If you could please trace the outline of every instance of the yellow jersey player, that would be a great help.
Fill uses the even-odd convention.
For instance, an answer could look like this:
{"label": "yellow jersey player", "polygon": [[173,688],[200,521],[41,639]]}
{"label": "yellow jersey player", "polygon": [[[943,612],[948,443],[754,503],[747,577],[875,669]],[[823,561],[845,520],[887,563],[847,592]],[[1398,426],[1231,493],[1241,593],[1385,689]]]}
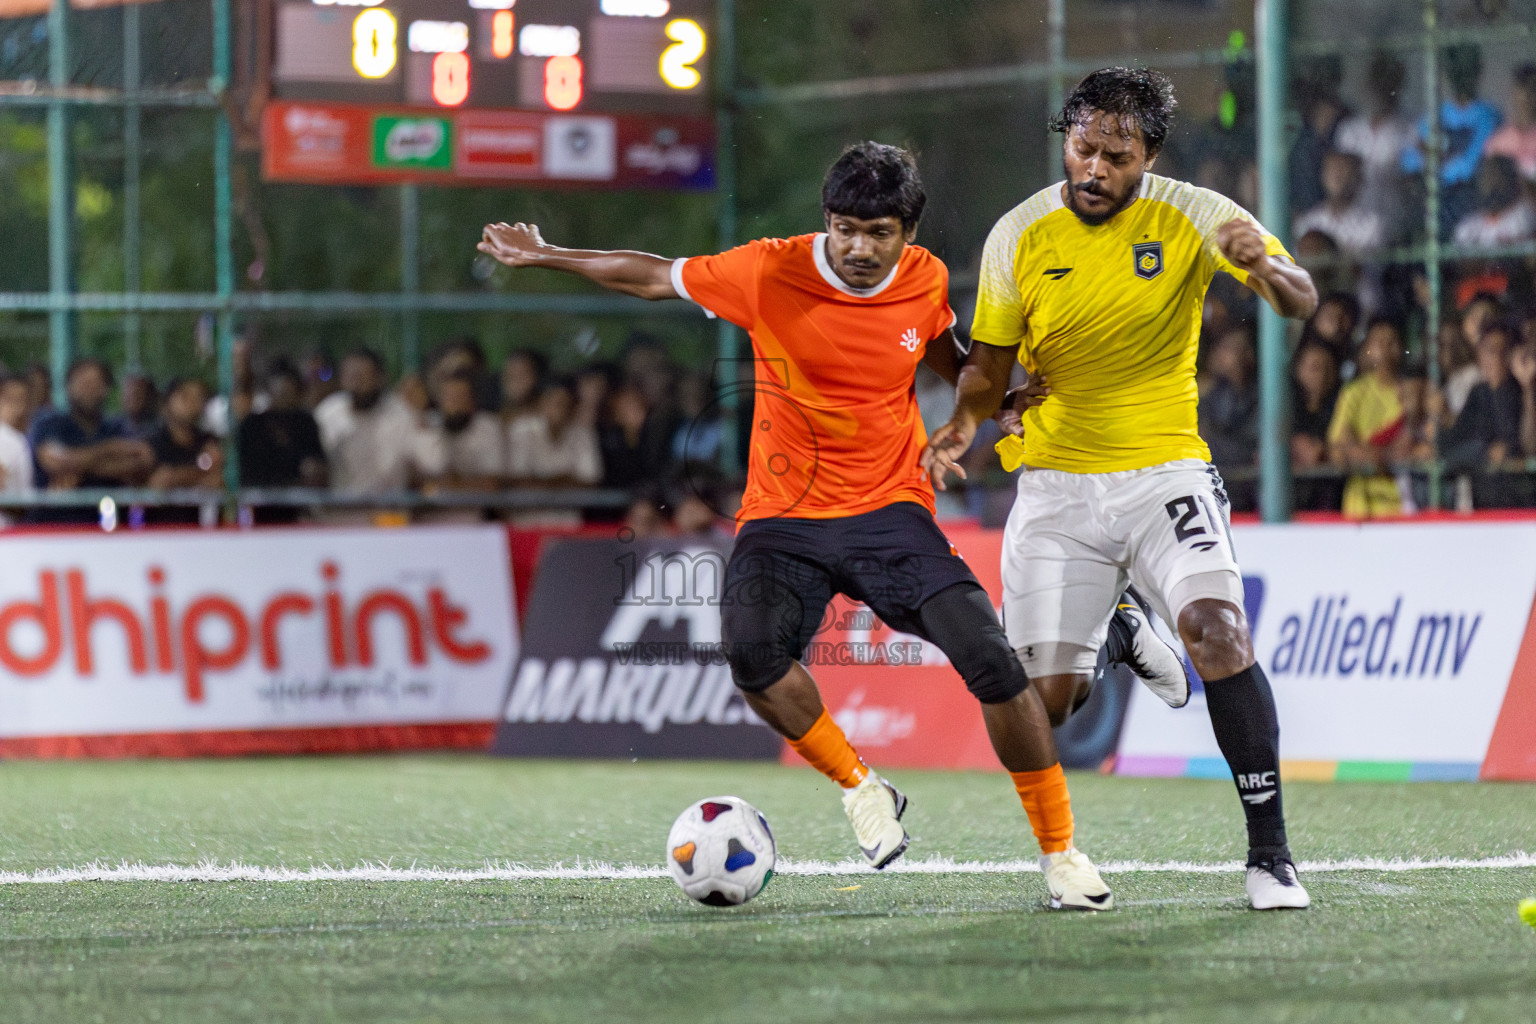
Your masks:
{"label": "yellow jersey player", "polygon": [[1095,658],[1127,580],[1147,595],[1154,610],[1176,628],[1203,683],[1215,736],[1237,784],[1249,831],[1246,891],[1255,909],[1308,906],[1287,845],[1279,779],[1278,723],[1270,685],[1253,655],[1223,486],[1197,429],[1196,357],[1204,294],[1216,271],[1229,272],[1290,319],[1310,316],[1318,301],[1310,276],[1294,264],[1277,238],[1233,202],[1211,191],[1150,173],[1176,105],[1169,80],[1155,71],[1109,68],[1092,73],[1078,85],[1051,126],[1065,133],[1065,180],[1032,196],[997,222],[985,246],[970,356],[959,377],[955,418],[933,436],[923,460],[939,483],[971,444],[978,423],[999,409],[1015,359],[1050,393],[1025,411],[1003,454],[1024,467],[1006,530],[1002,568],[1004,624],[1010,641],[1056,722],[1064,721],[1090,688]]}

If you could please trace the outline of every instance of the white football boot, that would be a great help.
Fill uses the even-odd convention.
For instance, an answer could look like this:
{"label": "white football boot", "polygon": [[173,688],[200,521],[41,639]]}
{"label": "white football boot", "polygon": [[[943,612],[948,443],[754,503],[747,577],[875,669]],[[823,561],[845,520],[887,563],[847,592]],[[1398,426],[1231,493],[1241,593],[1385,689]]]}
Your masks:
{"label": "white football boot", "polygon": [[1044,855],[1039,860],[1048,885],[1050,895],[1049,908],[1054,909],[1100,911],[1114,909],[1113,897],[1110,889],[1104,882],[1092,861],[1082,852],[1072,847],[1065,851]]}
{"label": "white football boot", "polygon": [[1124,664],[1155,694],[1172,708],[1181,708],[1188,703],[1191,693],[1190,682],[1185,672],[1183,660],[1174,649],[1157,634],[1152,624],[1150,608],[1134,588],[1130,586],[1121,597],[1110,620],[1106,643],[1109,662]]}
{"label": "white football boot", "polygon": [[1257,910],[1290,909],[1306,909],[1310,904],[1310,896],[1298,880],[1294,864],[1287,858],[1278,858],[1249,865],[1246,870],[1245,888],[1253,908]]}
{"label": "white football boot", "polygon": [[866,862],[876,870],[883,869],[903,853],[909,844],[909,837],[899,821],[907,806],[907,799],[897,788],[871,772],[858,786],[843,791],[842,799],[845,811],[854,829],[859,847]]}

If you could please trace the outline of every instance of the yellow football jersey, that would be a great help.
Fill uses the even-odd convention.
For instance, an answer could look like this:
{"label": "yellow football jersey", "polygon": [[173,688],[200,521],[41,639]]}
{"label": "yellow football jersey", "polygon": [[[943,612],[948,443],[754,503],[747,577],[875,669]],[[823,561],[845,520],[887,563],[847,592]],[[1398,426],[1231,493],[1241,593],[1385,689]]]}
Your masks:
{"label": "yellow football jersey", "polygon": [[[1247,274],[1224,259],[1215,240],[1219,226],[1237,216],[1259,223],[1238,205],[1216,192],[1146,173],[1137,199],[1103,225],[1087,226],[1063,203],[1060,182],[1038,192],[998,221],[985,244],[972,339],[997,346],[1020,345],[1019,360],[1032,375],[1045,375],[1052,392],[1042,405],[1026,411],[1022,463],[1034,467],[1087,473],[1124,471],[1185,458],[1210,459],[1209,450],[1198,434],[1195,370],[1203,299],[1214,273],[1221,269],[1246,282]],[[1278,239],[1260,226],[1269,253],[1290,258]]]}

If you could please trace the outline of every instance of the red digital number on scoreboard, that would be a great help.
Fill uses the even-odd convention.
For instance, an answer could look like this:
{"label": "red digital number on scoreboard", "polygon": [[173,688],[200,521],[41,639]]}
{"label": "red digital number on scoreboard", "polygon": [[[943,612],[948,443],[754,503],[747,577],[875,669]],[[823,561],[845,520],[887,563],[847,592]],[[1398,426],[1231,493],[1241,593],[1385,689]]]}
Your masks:
{"label": "red digital number on scoreboard", "polygon": [[432,74],[432,97],[440,106],[451,107],[463,104],[469,95],[470,87],[470,61],[462,52],[441,52],[433,59]]}

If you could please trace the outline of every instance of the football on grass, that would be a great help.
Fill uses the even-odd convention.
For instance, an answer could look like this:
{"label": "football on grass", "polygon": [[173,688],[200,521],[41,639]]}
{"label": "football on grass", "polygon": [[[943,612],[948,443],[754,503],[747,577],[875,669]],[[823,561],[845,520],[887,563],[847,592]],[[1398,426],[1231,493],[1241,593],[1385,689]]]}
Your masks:
{"label": "football on grass", "polygon": [[706,798],[686,808],[673,824],[667,841],[667,862],[675,881],[690,898],[711,906],[732,906],[744,903],[760,893],[772,876],[777,851],[767,819],[753,806],[733,795]]}

